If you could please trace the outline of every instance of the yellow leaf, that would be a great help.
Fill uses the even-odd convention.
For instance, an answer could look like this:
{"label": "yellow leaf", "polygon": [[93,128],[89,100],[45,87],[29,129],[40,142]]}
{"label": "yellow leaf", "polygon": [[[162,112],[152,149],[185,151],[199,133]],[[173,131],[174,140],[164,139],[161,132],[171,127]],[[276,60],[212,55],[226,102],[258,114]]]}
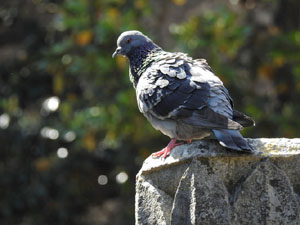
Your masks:
{"label": "yellow leaf", "polygon": [[56,95],[58,95],[62,93],[63,91],[64,85],[64,81],[62,73],[58,72],[60,73],[56,73],[54,74],[53,83],[53,90]]}
{"label": "yellow leaf", "polygon": [[279,56],[278,56],[274,58],[273,61],[274,64],[279,67],[283,66],[285,63],[285,59],[283,57]]}
{"label": "yellow leaf", "polygon": [[258,70],[258,72],[259,76],[263,77],[267,79],[272,79],[274,75],[274,71],[275,73],[273,66],[268,64],[264,64],[266,65],[262,65]]}
{"label": "yellow leaf", "polygon": [[79,45],[84,46],[88,44],[92,41],[93,35],[93,33],[89,30],[86,30],[82,31],[78,34],[76,36],[76,43]]}
{"label": "yellow leaf", "polygon": [[51,166],[51,161],[49,159],[45,158],[39,158],[41,159],[37,159],[35,162],[35,166],[38,171],[43,172],[49,170],[49,169]]}
{"label": "yellow leaf", "polygon": [[186,0],[172,0],[176,5],[181,6],[185,4],[186,2]]}
{"label": "yellow leaf", "polygon": [[7,107],[9,112],[12,112],[18,109],[19,104],[19,100],[17,95],[13,95],[11,96],[10,96],[8,100],[8,104]]}
{"label": "yellow leaf", "polygon": [[65,102],[63,102],[60,107],[60,114],[63,120],[67,121],[68,119],[69,121],[72,115],[72,105],[67,101]]}
{"label": "yellow leaf", "polygon": [[119,56],[116,58],[116,62],[119,69],[120,68],[122,70],[126,68],[127,68],[127,59],[125,57]]}
{"label": "yellow leaf", "polygon": [[134,4],[135,6],[135,8],[140,9],[141,9],[145,8],[146,4],[146,1],[144,0],[135,0]]}
{"label": "yellow leaf", "polygon": [[280,29],[276,26],[270,26],[268,29],[269,33],[274,36],[279,34],[280,33]]}
{"label": "yellow leaf", "polygon": [[77,95],[75,93],[71,93],[67,95],[67,100],[73,102],[77,101]]}
{"label": "yellow leaf", "polygon": [[120,13],[118,9],[114,8],[110,8],[109,10],[108,8],[107,14],[110,19],[115,20],[120,16]]}
{"label": "yellow leaf", "polygon": [[90,132],[91,133],[89,133],[85,136],[83,140],[84,146],[88,151],[94,151],[96,147],[96,140],[94,134]]}

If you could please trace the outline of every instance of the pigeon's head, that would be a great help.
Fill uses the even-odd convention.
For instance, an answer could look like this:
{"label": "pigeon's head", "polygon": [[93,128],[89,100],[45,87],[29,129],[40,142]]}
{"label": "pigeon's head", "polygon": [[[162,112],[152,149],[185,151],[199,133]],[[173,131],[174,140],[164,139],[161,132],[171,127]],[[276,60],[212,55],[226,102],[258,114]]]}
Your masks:
{"label": "pigeon's head", "polygon": [[122,33],[119,37],[117,41],[117,48],[113,54],[112,57],[114,57],[119,54],[123,55],[124,56],[128,56],[128,53],[129,55],[131,51],[141,46],[147,46],[147,44],[152,43],[151,39],[150,39],[142,33],[138,31],[132,30],[134,31],[127,31]]}

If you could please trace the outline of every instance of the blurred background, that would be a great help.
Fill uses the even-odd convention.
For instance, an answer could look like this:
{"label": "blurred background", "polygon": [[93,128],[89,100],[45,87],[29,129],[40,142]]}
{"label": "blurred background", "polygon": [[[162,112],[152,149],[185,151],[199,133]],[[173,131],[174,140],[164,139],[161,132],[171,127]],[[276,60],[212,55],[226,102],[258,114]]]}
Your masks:
{"label": "blurred background", "polygon": [[206,58],[216,74],[222,79],[234,100],[237,109],[253,117],[256,121],[256,127],[245,129],[243,135],[249,137],[283,137],[292,138],[300,136],[300,121],[297,117],[300,110],[300,1],[296,0],[159,0],[1,0],[0,7],[0,205],[1,224],[30,225],[134,225],[134,194],[135,176],[142,164],[143,160],[153,152],[162,149],[170,139],[154,129],[138,111],[133,87],[129,80],[127,60],[123,57],[111,58],[119,34],[125,30],[136,29],[145,33],[166,50],[186,52],[196,58]]}

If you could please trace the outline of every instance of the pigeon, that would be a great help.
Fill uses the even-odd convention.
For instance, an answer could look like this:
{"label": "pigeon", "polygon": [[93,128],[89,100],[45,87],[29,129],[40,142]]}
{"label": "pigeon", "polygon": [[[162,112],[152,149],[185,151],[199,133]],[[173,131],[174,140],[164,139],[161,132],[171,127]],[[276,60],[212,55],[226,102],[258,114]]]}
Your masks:
{"label": "pigeon", "polygon": [[255,126],[254,121],[248,116],[234,109],[233,105],[233,101],[220,79],[215,75],[205,59],[194,59],[184,53],[178,52],[173,53],[165,51],[144,34],[139,31],[132,30],[123,32],[118,38],[117,43],[117,47],[112,56],[113,58],[117,55],[123,55],[129,59],[129,74],[130,80],[136,90],[137,103],[140,111],[146,117],[153,127],[171,138],[170,143],[162,150],[153,154],[153,157],[159,157],[166,158],[174,147],[184,144],[184,142],[190,143],[194,140],[201,139],[214,134],[220,144],[226,148],[240,151],[253,152],[252,148],[239,132],[244,127]]}

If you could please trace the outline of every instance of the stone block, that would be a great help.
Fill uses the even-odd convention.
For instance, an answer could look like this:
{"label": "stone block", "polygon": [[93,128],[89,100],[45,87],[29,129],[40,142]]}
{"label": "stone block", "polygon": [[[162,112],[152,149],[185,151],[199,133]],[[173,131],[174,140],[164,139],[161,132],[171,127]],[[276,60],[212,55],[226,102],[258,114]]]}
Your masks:
{"label": "stone block", "polygon": [[136,187],[136,225],[181,225],[216,224],[229,225],[255,224],[274,225],[279,224],[300,225],[300,206],[299,202],[300,186],[300,139],[263,139],[247,139],[255,151],[253,154],[243,153],[225,149],[214,140],[202,140],[176,147],[166,159],[148,157],[145,161],[137,176]]}

